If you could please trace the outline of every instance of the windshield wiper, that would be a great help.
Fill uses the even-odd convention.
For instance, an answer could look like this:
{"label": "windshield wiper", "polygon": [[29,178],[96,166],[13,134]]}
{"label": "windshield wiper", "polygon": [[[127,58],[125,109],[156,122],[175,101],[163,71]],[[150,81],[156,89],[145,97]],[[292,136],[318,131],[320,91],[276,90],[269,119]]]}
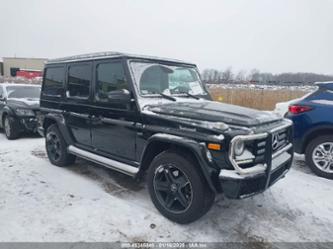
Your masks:
{"label": "windshield wiper", "polygon": [[184,94],[189,97],[199,100],[201,98],[199,97],[198,97],[189,93],[190,92],[181,92],[181,94]]}
{"label": "windshield wiper", "polygon": [[165,94],[161,92],[155,92],[152,94],[157,94],[165,98],[166,99],[173,101],[177,101],[175,100],[177,99],[169,95]]}

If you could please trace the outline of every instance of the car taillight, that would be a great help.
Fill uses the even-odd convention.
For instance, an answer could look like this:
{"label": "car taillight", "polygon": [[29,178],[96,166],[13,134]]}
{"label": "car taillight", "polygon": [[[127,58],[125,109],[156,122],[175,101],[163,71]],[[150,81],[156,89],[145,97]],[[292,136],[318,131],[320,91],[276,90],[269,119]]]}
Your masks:
{"label": "car taillight", "polygon": [[289,112],[293,114],[298,114],[306,112],[312,110],[312,108],[308,106],[296,105],[293,105],[289,106]]}

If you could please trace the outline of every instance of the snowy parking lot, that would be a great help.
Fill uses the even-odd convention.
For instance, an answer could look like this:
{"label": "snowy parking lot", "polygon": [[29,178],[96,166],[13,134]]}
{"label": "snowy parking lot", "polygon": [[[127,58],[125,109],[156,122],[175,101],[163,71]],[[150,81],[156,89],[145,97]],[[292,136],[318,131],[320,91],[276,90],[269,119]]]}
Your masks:
{"label": "snowy parking lot", "polygon": [[26,137],[10,142],[0,132],[0,241],[99,241],[187,241],[214,242],[237,241],[332,241],[333,223],[333,181],[317,177],[307,168],[302,157],[297,156],[291,170],[286,177],[264,193],[245,200],[228,200],[221,195],[217,197],[212,210],[198,221],[188,225],[179,225],[169,221],[159,214],[151,202],[145,184],[136,182],[131,178],[82,160],[77,160],[76,164],[67,168],[60,168],[51,165],[46,157],[43,138],[35,137]]}

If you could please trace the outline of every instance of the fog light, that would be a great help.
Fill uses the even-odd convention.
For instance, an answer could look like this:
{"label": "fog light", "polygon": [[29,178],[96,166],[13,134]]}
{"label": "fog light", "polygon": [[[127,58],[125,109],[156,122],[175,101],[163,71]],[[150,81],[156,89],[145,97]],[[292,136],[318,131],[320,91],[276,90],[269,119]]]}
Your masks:
{"label": "fog light", "polygon": [[206,150],[206,155],[208,160],[211,162],[213,161],[213,159],[212,155],[209,150]]}

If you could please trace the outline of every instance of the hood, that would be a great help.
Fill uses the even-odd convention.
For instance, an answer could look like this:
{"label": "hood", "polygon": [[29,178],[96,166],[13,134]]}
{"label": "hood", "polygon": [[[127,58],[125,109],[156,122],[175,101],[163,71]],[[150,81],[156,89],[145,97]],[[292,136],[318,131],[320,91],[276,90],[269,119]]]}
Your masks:
{"label": "hood", "polygon": [[14,107],[20,108],[33,109],[39,109],[39,99],[33,98],[9,98],[7,101],[7,105]]}
{"label": "hood", "polygon": [[169,103],[157,106],[149,106],[148,110],[157,114],[176,116],[186,118],[215,122],[223,122],[227,124],[233,125],[246,126],[255,126],[261,124],[273,122],[282,119],[280,116],[274,113],[266,111],[261,111],[257,110],[233,105],[216,102],[212,101],[207,101],[203,101],[191,102],[179,102]]}

